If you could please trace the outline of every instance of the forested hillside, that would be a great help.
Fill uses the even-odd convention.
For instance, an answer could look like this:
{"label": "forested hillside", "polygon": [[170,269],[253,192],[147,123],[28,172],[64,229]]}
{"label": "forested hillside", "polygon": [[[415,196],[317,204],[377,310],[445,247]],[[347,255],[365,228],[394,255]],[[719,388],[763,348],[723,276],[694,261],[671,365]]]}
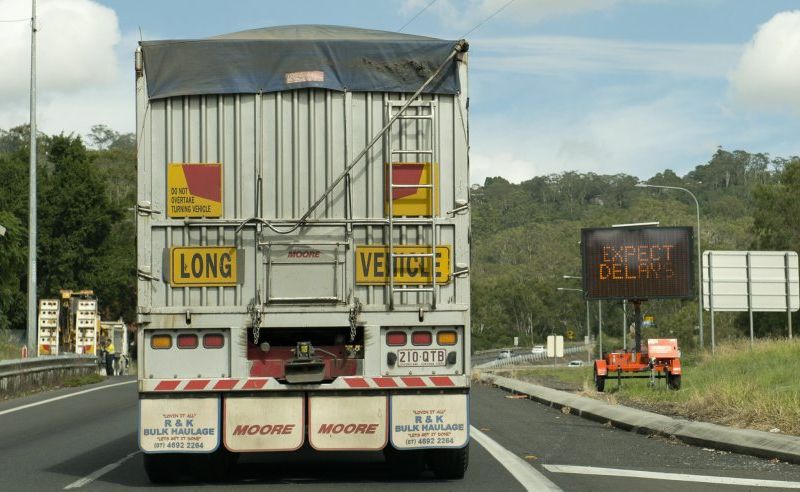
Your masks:
{"label": "forested hillside", "polygon": [[[472,189],[473,217],[473,266],[472,285],[474,345],[476,349],[511,345],[513,336],[520,336],[523,344],[543,341],[549,333],[564,334],[570,330],[582,339],[586,332],[586,307],[580,292],[558,291],[557,287],[580,288],[580,280],[563,279],[563,275],[580,276],[580,229],[586,227],[608,227],[614,224],[658,221],[663,226],[696,226],[695,204],[689,194],[679,191],[636,188],[637,178],[626,175],[581,174],[566,172],[562,174],[539,177],[514,185],[499,177],[487,179],[484,185]],[[667,169],[647,181],[652,184],[684,187],[695,193],[699,200],[701,213],[701,243],[703,250],[782,249],[797,250],[800,238],[800,207],[796,198],[800,185],[800,160],[779,158],[739,151],[731,152],[720,149],[704,164],[682,177]],[[697,321],[697,301],[672,301],[650,301],[643,306],[644,313],[654,316],[658,327],[648,330],[653,334],[677,336],[683,348],[692,348],[697,341],[693,334]],[[717,313],[717,338],[742,336],[747,328],[747,314]],[[604,302],[602,308],[604,333],[620,340],[622,333],[622,307],[620,303]],[[785,314],[756,313],[756,335],[785,336]],[[591,302],[591,331],[597,332],[597,302]],[[705,328],[707,343],[710,336],[707,315]]]}
{"label": "forested hillside", "polygon": [[[557,287],[580,288],[579,280],[562,279],[562,275],[580,275],[580,228],[603,227],[618,223],[658,221],[663,225],[695,225],[695,205],[687,194],[677,191],[656,191],[634,187],[639,179],[626,175],[581,174],[566,172],[512,184],[497,176],[472,189],[473,299],[474,349],[511,345],[513,336],[521,336],[524,344],[542,341],[547,334],[573,332],[582,337],[585,333],[585,304],[579,292],[557,291]],[[39,136],[39,174],[39,296],[53,296],[62,288],[93,288],[100,299],[103,318],[135,320],[135,138],[97,125],[86,138],[72,135]],[[800,159],[719,150],[704,164],[682,177],[667,169],[647,181],[651,183],[690,188],[700,199],[703,249],[797,249],[800,239]],[[19,127],[0,133],[0,224],[9,230],[0,241],[0,328],[24,329],[26,312],[28,187],[28,128]],[[696,301],[663,301],[646,303],[644,312],[656,318],[654,333],[678,336],[684,348],[695,346]],[[717,315],[718,337],[737,337],[746,331],[746,316],[724,313]],[[785,315],[756,314],[757,334],[784,335]],[[619,337],[622,331],[621,305],[608,302],[602,304],[606,334]],[[597,303],[592,303],[592,330],[597,330]]]}

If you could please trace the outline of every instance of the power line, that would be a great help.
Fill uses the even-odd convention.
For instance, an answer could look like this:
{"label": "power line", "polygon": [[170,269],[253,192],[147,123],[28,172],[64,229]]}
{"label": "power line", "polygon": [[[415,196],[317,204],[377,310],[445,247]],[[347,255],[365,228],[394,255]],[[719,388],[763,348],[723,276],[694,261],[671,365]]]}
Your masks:
{"label": "power line", "polygon": [[31,18],[21,18],[19,19],[0,19],[0,23],[9,23],[16,22],[31,21]]}
{"label": "power line", "polygon": [[471,33],[476,30],[495,16],[501,12],[516,0],[510,0],[505,4],[496,10],[491,14],[475,26],[460,37],[460,39],[463,39]]}
{"label": "power line", "polygon": [[401,32],[418,17],[423,13],[430,7],[439,0],[432,0],[423,8],[419,11],[408,21],[397,31]]}

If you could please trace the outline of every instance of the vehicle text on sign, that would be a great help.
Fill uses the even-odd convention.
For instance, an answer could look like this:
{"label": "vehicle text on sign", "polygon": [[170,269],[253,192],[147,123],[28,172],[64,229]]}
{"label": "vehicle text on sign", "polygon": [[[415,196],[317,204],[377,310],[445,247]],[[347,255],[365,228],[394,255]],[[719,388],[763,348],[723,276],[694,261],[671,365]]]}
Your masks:
{"label": "vehicle text on sign", "polygon": [[693,296],[693,270],[692,229],[688,227],[619,228],[582,229],[583,280],[584,294],[587,299],[637,299],[688,298]]}
{"label": "vehicle text on sign", "polygon": [[221,286],[236,285],[238,281],[238,257],[236,248],[230,247],[173,247],[170,251],[170,285],[175,286]]}
{"label": "vehicle text on sign", "polygon": [[222,216],[222,165],[218,163],[204,164],[172,163],[168,165],[167,178],[167,195],[166,200],[167,216],[171,218],[217,218]]}
{"label": "vehicle text on sign", "polygon": [[[420,285],[432,283],[432,271],[435,270],[436,280],[436,284],[445,284],[449,282],[450,276],[451,251],[449,246],[437,246],[434,263],[431,257],[401,256],[394,258],[394,283],[402,285]],[[356,246],[356,283],[362,285],[384,285],[388,283],[389,272],[388,247],[384,245],[377,246]],[[431,252],[431,246],[395,246],[393,250],[395,254],[402,255],[427,254]],[[435,264],[434,270],[431,265]]]}

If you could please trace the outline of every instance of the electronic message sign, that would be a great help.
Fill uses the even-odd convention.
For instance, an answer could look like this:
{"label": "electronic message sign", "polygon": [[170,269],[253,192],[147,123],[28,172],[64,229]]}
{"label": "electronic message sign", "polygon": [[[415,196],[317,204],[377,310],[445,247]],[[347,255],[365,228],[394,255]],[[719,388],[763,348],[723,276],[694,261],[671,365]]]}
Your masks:
{"label": "electronic message sign", "polygon": [[644,228],[603,228],[582,230],[583,290],[586,299],[640,299],[689,298],[693,296],[693,270],[692,227],[648,227]]}

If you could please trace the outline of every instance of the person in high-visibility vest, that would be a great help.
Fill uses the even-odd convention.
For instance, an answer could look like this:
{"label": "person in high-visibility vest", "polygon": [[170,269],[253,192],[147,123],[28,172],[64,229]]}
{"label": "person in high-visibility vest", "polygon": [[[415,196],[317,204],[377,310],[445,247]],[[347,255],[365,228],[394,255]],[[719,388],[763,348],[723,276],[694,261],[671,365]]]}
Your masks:
{"label": "person in high-visibility vest", "polygon": [[106,342],[105,350],[106,352],[106,372],[107,376],[113,376],[114,372],[113,365],[115,357],[115,348],[110,338]]}

